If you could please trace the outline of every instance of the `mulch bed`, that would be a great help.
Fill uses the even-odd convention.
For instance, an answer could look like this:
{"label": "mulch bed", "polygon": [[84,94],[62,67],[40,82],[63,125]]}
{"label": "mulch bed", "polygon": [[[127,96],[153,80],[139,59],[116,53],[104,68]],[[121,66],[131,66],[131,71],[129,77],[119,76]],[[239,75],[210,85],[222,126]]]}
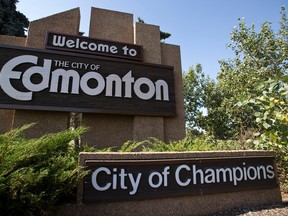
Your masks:
{"label": "mulch bed", "polygon": [[235,208],[225,211],[215,213],[209,216],[258,216],[288,216],[288,194],[283,192],[282,197],[282,203],[280,204],[265,205],[251,206],[244,206]]}

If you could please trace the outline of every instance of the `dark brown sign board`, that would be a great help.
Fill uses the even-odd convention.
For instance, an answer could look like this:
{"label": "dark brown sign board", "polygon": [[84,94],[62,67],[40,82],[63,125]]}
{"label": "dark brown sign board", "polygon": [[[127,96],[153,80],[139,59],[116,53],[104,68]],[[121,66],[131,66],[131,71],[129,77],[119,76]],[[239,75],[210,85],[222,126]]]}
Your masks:
{"label": "dark brown sign board", "polygon": [[95,55],[101,55],[128,59],[142,61],[143,59],[142,55],[143,53],[143,47],[140,45],[131,44],[99,39],[88,37],[71,35],[51,32],[47,32],[46,37],[46,41],[45,45],[47,49],[51,49],[63,51],[76,52]]}
{"label": "dark brown sign board", "polygon": [[277,174],[274,157],[239,157],[235,158],[221,158],[213,159],[209,158],[199,159],[141,160],[109,160],[105,161],[101,160],[86,160],[86,168],[92,172],[84,178],[83,202],[89,203],[93,202],[126,200],[137,199],[151,199],[165,197],[200,195],[231,192],[272,188],[278,187]]}
{"label": "dark brown sign board", "polygon": [[64,52],[0,45],[0,108],[62,111],[123,114],[138,115],[169,116],[176,116],[175,100],[174,77],[173,67],[118,59],[98,56],[82,55]]}

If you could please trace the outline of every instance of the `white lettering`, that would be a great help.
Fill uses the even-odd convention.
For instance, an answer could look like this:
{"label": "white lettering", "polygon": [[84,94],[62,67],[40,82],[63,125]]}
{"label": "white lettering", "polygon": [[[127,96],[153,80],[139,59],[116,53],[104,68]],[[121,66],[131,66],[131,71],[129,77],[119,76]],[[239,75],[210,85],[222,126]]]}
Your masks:
{"label": "white lettering", "polygon": [[141,177],[142,174],[140,173],[139,172],[136,178],[136,180],[134,179],[133,174],[130,173],[128,174],[133,190],[128,194],[133,195],[137,192],[139,185]]}
{"label": "white lettering", "polygon": [[[243,172],[241,168],[240,167],[236,167],[234,168],[233,169],[233,173],[234,179],[233,177],[233,182],[236,187],[237,183],[237,182],[242,180],[244,175],[243,176]],[[238,176],[237,174],[238,172]]]}
{"label": "white lettering", "polygon": [[[79,94],[80,89],[86,94],[91,96],[100,95],[105,89],[105,96],[110,97],[118,97],[131,98],[136,95],[139,98],[143,100],[148,100],[154,97],[157,100],[169,101],[169,91],[168,84],[163,80],[158,80],[154,83],[148,78],[144,77],[134,78],[131,70],[122,77],[116,74],[111,74],[104,78],[101,74],[94,71],[88,71],[81,76],[76,69],[95,70],[100,70],[100,65],[78,62],[73,62],[57,60],[53,60],[54,67],[62,67],[51,71],[52,63],[52,59],[44,59],[43,66],[38,66],[38,57],[31,55],[21,55],[10,60],[2,67],[0,75],[0,85],[5,93],[12,98],[23,101],[27,101],[32,100],[33,92],[39,92],[49,88],[49,92],[65,94]],[[18,65],[31,63],[35,65],[30,67],[25,71],[20,72],[14,70]],[[12,80],[21,80],[23,85],[27,90],[28,92],[17,90],[17,85],[13,85]],[[67,70],[63,69],[64,67],[70,67],[74,69]],[[34,77],[39,79],[35,81]]]}
{"label": "white lettering", "polygon": [[[223,182],[226,182],[227,180],[227,173],[229,174],[229,178],[231,182],[233,178],[232,176],[232,172],[230,168],[225,168],[227,169],[221,168],[216,170],[216,174],[217,182],[218,182],[222,181],[220,180],[223,179]],[[221,174],[222,172],[222,175],[220,175]],[[220,177],[222,176],[222,178]]]}
{"label": "white lettering", "polygon": [[175,174],[175,179],[178,185],[182,186],[186,186],[190,184],[191,180],[192,179],[187,178],[185,182],[181,181],[180,178],[180,171],[183,169],[187,169],[185,170],[189,171],[191,170],[189,166],[185,165],[181,165],[176,169]]}
{"label": "white lettering", "polygon": [[169,171],[170,167],[168,166],[167,165],[164,169],[164,171],[162,173],[164,179],[164,183],[163,186],[166,187],[168,186],[168,175],[171,173]]}
{"label": "white lettering", "polygon": [[97,49],[97,45],[95,43],[91,43],[88,45],[88,49],[92,51],[96,51]]}
{"label": "white lettering", "polygon": [[113,92],[112,94],[113,88],[113,84],[115,84],[115,92],[114,96],[117,97],[121,97],[122,95],[122,83],[121,79],[118,75],[114,74],[112,74],[107,77],[106,78],[106,83],[107,87],[106,88],[106,92],[105,96],[113,96]]}
{"label": "white lettering", "polygon": [[257,171],[255,167],[251,166],[249,166],[247,170],[247,175],[250,180],[255,180],[257,177]]}
{"label": "white lettering", "polygon": [[103,52],[109,52],[109,46],[104,44],[98,44],[98,51]]}
{"label": "white lettering", "polygon": [[132,56],[136,56],[137,55],[137,51],[134,49],[130,49],[129,51],[129,55]]}
{"label": "white lettering", "polygon": [[266,167],[267,175],[267,176],[269,179],[273,179],[275,176],[274,170],[273,166],[269,165]]}
{"label": "white lettering", "polygon": [[216,182],[215,175],[215,171],[212,169],[208,169],[206,170],[205,171],[205,180],[204,178],[205,182],[206,183],[214,183]]}
{"label": "white lettering", "polygon": [[[162,175],[158,172],[152,172],[149,176],[148,180],[149,184],[152,188],[159,188],[161,185],[163,181]],[[157,180],[155,181],[156,183],[153,182],[153,178]],[[153,177],[156,176],[156,178]]]}
{"label": "white lettering", "polygon": [[[101,168],[97,168],[92,174],[91,177],[91,181],[94,188],[99,191],[106,191],[110,189],[117,190],[119,185],[122,190],[128,190],[128,185],[131,189],[129,192],[130,196],[136,194],[139,186],[142,174],[143,173],[139,173],[134,177],[132,173],[127,173],[124,169],[120,169],[119,173],[117,168],[113,168],[113,169],[112,173],[111,170],[106,167],[99,167]],[[100,182],[98,175],[104,176],[102,175],[106,175],[106,181],[104,182]]]}
{"label": "white lettering", "polygon": [[110,48],[110,52],[114,54],[118,53],[117,47],[115,46],[111,46]]}
{"label": "white lettering", "polygon": [[[105,83],[104,79],[99,73],[90,71],[92,72],[88,72],[83,75],[80,82],[81,89],[88,95],[93,96],[100,94],[104,89],[105,87]],[[97,81],[98,85],[94,88],[89,87],[88,85],[88,81],[90,80],[93,79]]]}
{"label": "white lettering", "polygon": [[193,165],[193,184],[197,184],[197,174],[199,174],[200,179],[200,183],[203,184],[204,182],[204,174],[202,170],[200,169],[197,170],[196,165]]}
{"label": "white lettering", "polygon": [[[31,91],[36,92],[42,91],[43,90],[49,87],[49,82],[51,63],[53,61],[49,60],[44,60],[44,66],[42,67],[37,66],[31,67],[25,71],[24,75],[23,73],[22,81],[24,86]],[[42,77],[42,81],[40,83],[36,84],[32,83],[31,81],[31,77],[36,74],[37,74],[41,76]]]}
{"label": "white lettering", "polygon": [[75,46],[75,42],[72,40],[67,40],[66,45],[68,48],[74,48]]}
{"label": "white lettering", "polygon": [[52,74],[51,86],[50,87],[50,92],[57,93],[58,91],[58,89],[60,77],[62,78],[61,90],[59,91],[62,93],[69,93],[69,85],[71,79],[72,81],[72,88],[71,93],[74,94],[79,94],[79,87],[80,77],[78,73],[74,70],[69,70],[67,71],[63,69],[56,69]]}
{"label": "white lettering", "polygon": [[[73,38],[67,39],[66,36],[58,35],[53,35],[52,44],[52,45],[56,47],[60,47],[72,49],[74,48],[78,49],[101,52],[106,53],[117,54],[118,52],[118,47],[114,45],[110,45],[101,43],[90,42],[85,39],[84,37],[78,38]],[[134,57],[138,55],[137,50],[132,48],[127,48],[129,47],[126,46],[122,47],[123,53],[125,56],[129,56],[127,55]]]}
{"label": "white lettering", "polygon": [[[156,100],[162,100],[162,94],[163,92],[163,100],[165,101],[169,101],[168,86],[168,84],[163,80],[157,80],[155,84],[156,84]],[[161,90],[162,88],[162,91]]]}
{"label": "white lettering", "polygon": [[87,47],[88,43],[89,42],[84,41],[80,43],[80,48],[85,50],[88,49],[88,45]]}
{"label": "white lettering", "polygon": [[63,47],[65,44],[66,37],[65,36],[61,36],[53,35],[53,40],[52,44],[55,46],[58,46]]}
{"label": "white lettering", "polygon": [[125,84],[125,96],[123,97],[128,98],[132,98],[132,91],[131,87],[133,82],[134,84],[134,77],[132,77],[132,71],[130,70],[122,79],[122,80]]}
{"label": "white lettering", "polygon": [[32,100],[32,92],[21,92],[16,90],[11,84],[10,78],[11,79],[20,79],[21,75],[21,72],[17,71],[13,71],[14,68],[19,65],[23,63],[30,63],[37,64],[38,59],[36,56],[28,55],[22,55],[24,56],[19,56],[12,59],[7,62],[3,67],[1,71],[0,78],[0,85],[5,93],[11,97],[17,100],[24,101],[28,101]]}
{"label": "white lettering", "polygon": [[[134,91],[138,97],[144,100],[148,100],[152,98],[155,92],[155,87],[153,83],[150,79],[146,78],[140,78],[136,80],[134,84]],[[141,90],[141,86],[144,85],[148,86],[148,91],[146,93]]]}
{"label": "white lettering", "polygon": [[108,175],[112,174],[111,173],[111,172],[108,168],[104,167],[103,167],[96,169],[92,174],[91,178],[92,184],[95,189],[99,191],[104,191],[108,190],[111,186],[111,183],[107,183],[106,185],[102,186],[99,185],[97,179],[98,174],[101,172],[103,172],[107,174]]}

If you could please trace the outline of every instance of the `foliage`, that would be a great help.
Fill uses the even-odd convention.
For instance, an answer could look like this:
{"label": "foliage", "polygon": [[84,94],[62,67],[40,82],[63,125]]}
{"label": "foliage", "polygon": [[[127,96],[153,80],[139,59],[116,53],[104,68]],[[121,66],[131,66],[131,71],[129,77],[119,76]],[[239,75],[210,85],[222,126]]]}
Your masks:
{"label": "foliage", "polygon": [[37,139],[27,139],[22,136],[21,133],[32,125],[26,125],[19,129],[16,129],[4,134],[0,135],[0,210],[2,215],[41,215],[46,213],[58,202],[62,199],[66,199],[74,195],[75,189],[78,181],[85,173],[78,174],[80,169],[77,165],[78,159],[78,153],[73,145],[70,141],[76,138],[86,130],[83,128],[79,128],[74,131],[66,131],[54,134],[47,135]]}
{"label": "foliage", "polygon": [[282,152],[288,152],[288,84],[280,81],[268,80],[266,83],[270,84],[267,89],[265,84],[260,85],[259,89],[263,89],[262,95],[257,97],[250,100],[249,101],[250,106],[252,106],[255,112],[256,122],[259,128],[259,132],[255,135],[259,135],[259,142],[258,140],[254,142],[256,148],[260,148],[263,149],[267,148],[271,149],[278,149]]}
{"label": "foliage", "polygon": [[183,76],[183,81],[184,101],[185,113],[186,121],[186,125],[190,130],[198,126],[199,126],[198,120],[197,116],[201,115],[201,109],[203,106],[203,102],[204,94],[203,87],[205,84],[205,76],[202,70],[202,66],[198,63],[194,69],[194,67],[190,67],[187,73],[183,73],[182,78]]}
{"label": "foliage", "polygon": [[186,126],[188,133],[198,134],[202,131],[206,131],[206,134],[212,136],[216,139],[227,139],[231,137],[231,131],[229,127],[229,119],[226,113],[221,107],[221,103],[223,102],[224,96],[221,90],[217,86],[214,80],[205,75],[200,64],[197,64],[195,68],[193,66],[189,68],[188,72],[182,75],[183,79],[184,101],[186,122]]}
{"label": "foliage", "polygon": [[288,172],[288,75],[285,76],[283,76],[281,80],[269,80],[259,86],[262,91],[262,95],[251,99],[239,105],[244,107],[245,103],[250,105],[254,109],[254,113],[259,130],[256,134],[255,133],[256,138],[253,142],[255,149],[267,149],[277,151],[278,168],[283,179],[284,177],[288,185],[288,178],[287,180]]}
{"label": "foliage", "polygon": [[[197,126],[206,131],[206,133],[215,137],[215,139],[237,139],[244,143],[244,139],[249,139],[250,130],[257,130],[258,125],[255,121],[254,111],[248,106],[234,106],[240,101],[245,101],[260,96],[263,92],[257,87],[259,83],[264,83],[263,81],[270,79],[275,79],[285,74],[288,69],[288,24],[284,6],[281,11],[282,16],[280,24],[280,28],[278,32],[274,32],[269,22],[265,22],[261,27],[258,33],[253,23],[251,27],[247,26],[244,19],[239,19],[238,27],[234,28],[231,34],[231,42],[228,46],[234,52],[235,56],[233,59],[223,60],[219,61],[220,67],[220,71],[217,78],[218,83],[208,82],[203,82],[199,77],[204,76],[196,70],[194,70],[194,77],[191,75],[184,77],[184,87],[186,107],[186,114],[188,123],[193,122],[197,118]],[[207,111],[207,115],[198,115],[202,105]],[[194,92],[187,94],[186,89],[190,88]],[[190,79],[192,77],[190,84],[186,79]],[[189,100],[193,103],[186,105]],[[188,82],[188,88],[186,86]]]}
{"label": "foliage", "polygon": [[101,150],[96,150],[100,152],[105,152],[109,151],[111,152],[115,151],[120,152],[177,152],[200,151],[224,150],[230,149],[228,150],[236,149],[240,149],[240,148],[236,141],[227,140],[229,141],[220,140],[214,141],[216,140],[211,137],[203,135],[199,135],[195,136],[195,135],[190,136],[188,135],[182,140],[177,141],[173,141],[166,143],[162,141],[155,138],[150,138],[149,140],[139,141],[141,142],[131,140],[126,142],[121,146],[119,150],[117,150],[114,148],[105,149]]}
{"label": "foliage", "polygon": [[213,143],[209,143],[203,139],[199,138],[195,138],[187,137],[185,139],[178,141],[172,141],[168,143],[165,143],[159,140],[155,139],[151,140],[153,141],[143,149],[143,151],[148,152],[178,152],[197,151],[206,151],[213,150],[214,148],[212,144]]}
{"label": "foliage", "polygon": [[[288,58],[288,21],[284,7],[282,7],[280,25],[278,32],[274,32],[271,23],[265,22],[257,33],[254,23],[251,27],[247,26],[244,19],[239,19],[238,26],[234,28],[231,34],[231,42],[228,46],[234,52],[235,56],[233,59],[223,60],[219,61],[220,67],[220,71],[217,78],[218,82],[216,83],[205,81],[202,68],[191,69],[186,76],[183,76],[186,114],[187,125],[204,130],[206,135],[212,136],[214,141],[219,148],[228,148],[231,144],[235,148],[247,149],[251,148],[262,149],[271,149],[277,151],[277,158],[280,172],[287,182],[288,166],[288,118],[287,104]],[[207,115],[202,115],[200,111],[202,107],[207,110]],[[226,141],[217,142],[219,139]],[[238,140],[238,144],[232,140]]]}
{"label": "foliage", "polygon": [[213,88],[215,84],[212,80],[203,73],[202,66],[201,64],[197,64],[195,68],[192,65],[186,73],[184,72],[182,76],[183,80],[184,101],[185,113],[186,123],[186,127],[190,133],[191,132],[200,129],[202,125],[200,125],[202,121],[203,112],[202,108],[204,107],[206,101],[207,93],[210,91],[208,90]]}
{"label": "foliage", "polygon": [[25,36],[25,29],[27,29],[29,24],[29,22],[26,16],[20,12],[16,10],[16,4],[20,1],[16,0],[0,0],[0,34],[2,35],[21,36]]}

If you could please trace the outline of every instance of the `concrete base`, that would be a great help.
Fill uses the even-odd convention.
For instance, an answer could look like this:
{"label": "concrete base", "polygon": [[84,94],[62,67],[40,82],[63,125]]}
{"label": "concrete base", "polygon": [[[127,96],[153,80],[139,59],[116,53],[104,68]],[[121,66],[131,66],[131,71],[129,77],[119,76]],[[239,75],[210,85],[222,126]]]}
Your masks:
{"label": "concrete base", "polygon": [[12,127],[14,116],[15,111],[13,110],[4,110],[0,109],[0,123],[1,121],[0,128],[0,133],[5,133],[11,130],[12,128]]}
{"label": "concrete base", "polygon": [[[232,208],[246,205],[251,206],[266,204],[282,203],[281,196],[279,187],[273,188],[267,188],[255,190],[246,190],[234,192],[189,196],[147,199],[111,202],[101,202],[90,204],[86,204],[82,203],[83,193],[83,184],[80,184],[78,188],[78,205],[65,205],[59,206],[52,215],[77,215],[81,216],[98,215],[107,215],[128,216],[141,215],[150,216],[155,215],[159,216],[178,215],[186,216],[214,214],[215,212],[228,210]],[[86,160],[93,160],[93,159],[102,161],[111,160],[137,160],[182,159],[219,158],[252,157],[261,157],[270,156],[275,157],[275,153],[270,151],[219,151],[217,152],[207,152],[169,153],[84,153],[80,153],[80,165],[84,165]]]}
{"label": "concrete base", "polygon": [[175,216],[179,215],[184,216],[197,216],[211,214],[215,213],[215,212],[228,210],[234,207],[247,206],[247,205],[252,206],[263,204],[281,203],[281,198],[279,195],[279,189],[268,190],[246,191],[233,193],[229,193],[208,195],[188,197],[178,197],[162,199],[144,200],[138,201],[118,202],[78,205],[63,205],[58,207],[52,215],[87,216],[93,215],[112,216],[136,216],[134,215],[143,216]]}

